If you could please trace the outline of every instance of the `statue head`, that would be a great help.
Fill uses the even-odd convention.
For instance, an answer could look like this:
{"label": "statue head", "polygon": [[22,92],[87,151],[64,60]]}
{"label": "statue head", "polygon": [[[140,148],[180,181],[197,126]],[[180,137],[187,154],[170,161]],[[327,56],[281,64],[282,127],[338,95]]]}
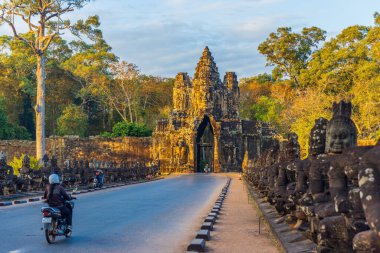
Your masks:
{"label": "statue head", "polygon": [[26,153],[23,159],[22,164],[23,168],[30,168],[30,159],[28,155]]}
{"label": "statue head", "polygon": [[345,103],[343,100],[339,103],[333,103],[333,118],[329,121],[327,125],[326,136],[326,153],[342,153],[343,150],[357,145],[357,131],[356,127],[354,123],[350,118],[351,114],[351,102]]}
{"label": "statue head", "polygon": [[285,158],[287,161],[291,161],[296,160],[300,158],[300,146],[298,141],[298,137],[296,133],[293,132],[288,135],[288,139],[285,145]]}
{"label": "statue head", "polygon": [[7,157],[5,152],[1,151],[0,154],[0,166],[5,166],[7,163]]}
{"label": "statue head", "polygon": [[312,129],[310,133],[309,142],[309,154],[315,156],[316,156],[325,152],[326,138],[326,131],[328,120],[322,117],[318,118],[320,119],[315,120],[315,124]]}
{"label": "statue head", "polygon": [[47,154],[45,153],[42,159],[44,166],[45,167],[47,167],[48,166],[49,158]]}
{"label": "statue head", "polygon": [[69,169],[70,167],[70,161],[71,160],[67,159],[64,161],[64,165],[66,169]]}
{"label": "statue head", "polygon": [[89,160],[85,160],[84,163],[86,169],[90,168],[90,164]]}
{"label": "statue head", "polygon": [[57,158],[53,155],[51,159],[51,164],[52,168],[56,168],[57,166]]}

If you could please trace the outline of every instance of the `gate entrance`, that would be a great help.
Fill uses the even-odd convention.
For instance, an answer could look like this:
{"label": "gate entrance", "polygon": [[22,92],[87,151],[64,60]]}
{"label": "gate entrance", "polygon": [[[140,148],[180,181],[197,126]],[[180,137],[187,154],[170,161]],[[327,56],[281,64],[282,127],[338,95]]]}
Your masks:
{"label": "gate entrance", "polygon": [[214,161],[214,133],[210,121],[209,117],[205,116],[202,122],[199,126],[197,131],[195,156],[196,168],[196,172],[204,172],[204,168],[207,163],[212,173],[214,169],[213,159]]}

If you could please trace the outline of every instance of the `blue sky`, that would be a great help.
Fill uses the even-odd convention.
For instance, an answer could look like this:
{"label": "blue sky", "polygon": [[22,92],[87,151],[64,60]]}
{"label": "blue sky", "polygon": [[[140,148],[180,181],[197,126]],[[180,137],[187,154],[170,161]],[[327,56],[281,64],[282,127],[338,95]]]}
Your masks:
{"label": "blue sky", "polygon": [[221,74],[227,71],[236,71],[239,78],[251,76],[271,70],[265,67],[265,59],[257,50],[258,45],[265,40],[267,36],[281,26],[291,26],[295,31],[299,31],[304,27],[317,26],[327,31],[329,37],[334,36],[347,26],[358,24],[363,25],[373,25],[373,13],[380,10],[380,2],[375,0],[236,0],[97,0],[91,2],[71,16],[75,18],[84,18],[89,15],[99,15],[105,39],[112,47],[114,52],[122,59],[137,64],[143,73],[171,77],[180,72],[187,72],[192,76],[198,60],[204,47],[208,45],[213,55]]}

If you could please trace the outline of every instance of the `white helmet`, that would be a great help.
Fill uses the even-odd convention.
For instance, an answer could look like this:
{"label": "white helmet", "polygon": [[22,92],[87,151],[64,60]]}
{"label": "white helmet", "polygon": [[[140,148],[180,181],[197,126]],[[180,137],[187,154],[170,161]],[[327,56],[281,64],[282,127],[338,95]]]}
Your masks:
{"label": "white helmet", "polygon": [[49,177],[49,183],[52,184],[59,184],[59,176],[56,174],[51,174]]}

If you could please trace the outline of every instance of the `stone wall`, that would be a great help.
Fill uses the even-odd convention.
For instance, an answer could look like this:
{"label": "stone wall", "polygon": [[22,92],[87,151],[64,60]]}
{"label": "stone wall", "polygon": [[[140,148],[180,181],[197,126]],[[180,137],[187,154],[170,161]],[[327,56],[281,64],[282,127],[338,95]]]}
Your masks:
{"label": "stone wall", "polygon": [[[150,159],[150,155],[151,137],[130,137],[110,138],[98,137],[80,138],[77,136],[66,136],[62,137],[54,137],[46,138],[46,151],[49,156],[55,155],[58,160],[58,165],[62,166],[64,159],[81,159],[88,160],[95,159],[101,161],[115,161],[118,165],[123,161],[146,161]],[[13,140],[2,140],[0,143],[0,150],[6,152],[9,162],[15,156],[20,156],[22,153],[35,156],[35,141]]]}

